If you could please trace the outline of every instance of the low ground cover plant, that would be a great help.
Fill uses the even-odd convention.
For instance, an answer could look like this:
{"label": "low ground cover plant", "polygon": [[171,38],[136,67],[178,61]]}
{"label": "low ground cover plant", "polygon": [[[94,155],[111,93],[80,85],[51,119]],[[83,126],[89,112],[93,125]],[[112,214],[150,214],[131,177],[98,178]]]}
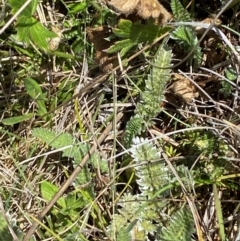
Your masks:
{"label": "low ground cover plant", "polygon": [[239,119],[239,1],[199,1],[177,0],[165,1],[151,0],[67,1],[10,0],[1,2],[0,27],[0,169],[1,180],[0,193],[0,241],[17,240],[83,240],[140,241],[149,240],[164,241],[183,240],[239,240],[239,138],[240,134]]}

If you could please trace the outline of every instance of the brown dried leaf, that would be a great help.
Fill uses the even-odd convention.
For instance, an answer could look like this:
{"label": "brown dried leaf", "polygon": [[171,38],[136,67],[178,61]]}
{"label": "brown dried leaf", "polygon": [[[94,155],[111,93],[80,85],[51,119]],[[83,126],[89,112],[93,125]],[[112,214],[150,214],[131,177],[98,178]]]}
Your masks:
{"label": "brown dried leaf", "polygon": [[216,36],[212,37],[210,37],[203,42],[203,54],[202,65],[204,65],[210,68],[216,64],[217,64],[224,60],[227,56],[227,52],[222,43],[220,39]]}
{"label": "brown dried leaf", "polygon": [[101,26],[94,28],[88,27],[87,29],[87,33],[90,40],[94,45],[97,51],[98,50],[102,50],[106,49],[110,47],[112,43],[110,41],[106,40],[110,35],[112,31],[110,27],[106,26]]}
{"label": "brown dried leaf", "polygon": [[152,18],[156,19],[160,19],[160,23],[164,23],[163,24],[170,20],[172,17],[172,15],[156,0],[140,0],[137,9],[137,14],[143,18],[144,19]]}
{"label": "brown dried leaf", "polygon": [[184,102],[189,103],[196,97],[198,97],[199,93],[197,92],[195,87],[191,82],[190,80],[184,77],[179,74],[175,74],[174,77],[176,80],[169,88],[174,94],[181,98]]}
{"label": "brown dried leaf", "polygon": [[109,2],[108,0],[108,5],[112,7],[122,13],[126,15],[128,15],[134,12],[135,12],[140,1],[141,0],[110,0]]}
{"label": "brown dried leaf", "polygon": [[161,20],[159,22],[163,24],[170,20],[172,16],[158,1],[159,0],[110,0],[109,2],[108,0],[108,5],[112,7],[122,13],[126,15],[130,14],[135,13],[144,19],[152,18]]}
{"label": "brown dried leaf", "polygon": [[103,72],[107,72],[111,71],[116,64],[117,62],[117,56],[114,54],[109,54],[103,51],[109,48],[109,47],[114,43],[105,39],[110,36],[111,32],[111,28],[107,26],[101,26],[96,28],[92,28],[88,27],[87,29],[87,33],[91,42],[95,45],[96,53],[95,58],[100,68]]}

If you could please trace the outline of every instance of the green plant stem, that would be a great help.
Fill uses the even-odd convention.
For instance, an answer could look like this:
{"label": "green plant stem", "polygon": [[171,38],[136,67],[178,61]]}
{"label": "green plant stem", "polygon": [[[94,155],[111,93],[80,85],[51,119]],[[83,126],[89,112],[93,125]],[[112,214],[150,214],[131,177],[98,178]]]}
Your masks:
{"label": "green plant stem", "polygon": [[46,230],[51,234],[52,234],[53,237],[60,241],[64,241],[65,240],[61,239],[61,237],[55,233],[50,229],[43,223],[38,220],[38,219],[33,216],[31,216],[31,218]]}
{"label": "green plant stem", "polygon": [[218,221],[219,233],[222,241],[225,241],[226,240],[224,228],[224,223],[223,216],[222,212],[221,205],[218,194],[218,191],[216,183],[214,183],[213,186],[214,201],[216,210],[216,216]]}
{"label": "green plant stem", "polygon": [[[106,124],[110,122],[110,120],[111,122],[114,116],[114,113],[113,113],[106,119],[105,123],[100,126],[99,131],[100,132],[105,128]],[[126,103],[129,99],[131,97],[131,93],[128,93],[126,97],[123,99],[122,103]],[[136,89],[141,83],[141,80],[139,79],[135,85]]]}

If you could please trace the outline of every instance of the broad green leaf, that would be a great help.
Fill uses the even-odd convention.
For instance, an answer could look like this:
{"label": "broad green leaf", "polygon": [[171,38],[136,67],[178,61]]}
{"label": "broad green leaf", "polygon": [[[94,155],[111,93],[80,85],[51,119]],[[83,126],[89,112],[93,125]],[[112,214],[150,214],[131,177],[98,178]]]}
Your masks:
{"label": "broad green leaf", "polygon": [[133,23],[129,20],[125,20],[123,19],[119,21],[118,28],[113,28],[113,32],[117,37],[122,38],[124,39],[122,40],[116,41],[107,51],[108,53],[112,53],[120,51],[120,55],[123,56],[133,47],[139,44],[140,43],[148,42],[149,43],[153,42],[156,38],[162,35],[171,30],[171,28],[169,27],[165,27],[163,28],[152,23],[149,23],[145,25],[141,25],[140,23]]}
{"label": "broad green leaf", "polygon": [[77,185],[78,186],[91,182],[92,179],[91,176],[89,169],[85,166],[84,166],[76,178],[75,181]]}
{"label": "broad green leaf", "polygon": [[[55,149],[58,149],[70,146],[70,147],[63,150],[63,156],[68,156],[66,157],[74,158],[74,167],[76,167],[81,161],[83,157],[84,156],[85,156],[89,149],[87,145],[85,144],[80,143],[76,143],[71,135],[67,133],[57,133],[53,131],[47,129],[41,128],[37,128],[32,131],[33,136],[40,138],[43,141]],[[91,176],[89,171],[87,167],[85,165],[78,175],[76,179],[76,183],[79,185],[85,184],[91,180]]]}
{"label": "broad green leaf", "polygon": [[20,41],[24,42],[27,46],[29,44],[30,40],[30,30],[33,25],[33,18],[29,18],[25,16],[22,16],[18,18],[16,26],[17,31],[19,40]]}
{"label": "broad green leaf", "polygon": [[[51,183],[47,181],[43,181],[41,184],[41,192],[42,196],[46,201],[50,201],[54,196],[57,192],[59,190],[58,187]],[[63,197],[60,197],[57,202],[58,205],[63,208],[66,208],[66,203]]]}
{"label": "broad green leaf", "polygon": [[121,38],[128,38],[132,40],[132,42],[138,43],[145,42],[151,42],[155,39],[173,28],[169,27],[165,27],[163,28],[159,26],[152,23],[149,23],[145,25],[141,25],[140,23],[132,23],[131,21],[123,19],[119,21],[118,28],[113,28],[113,33],[117,36]]}
{"label": "broad green leaf", "polygon": [[77,201],[76,198],[76,193],[74,192],[72,193],[68,193],[65,199],[66,203],[66,205],[69,209],[72,205],[73,207],[73,204]]}
{"label": "broad green leaf", "polygon": [[[38,0],[32,0],[25,8],[21,13],[20,16],[31,17],[34,13],[36,11],[37,3],[38,5]],[[12,7],[12,11],[14,15],[22,6],[26,1],[27,0],[9,0],[10,6]]]}
{"label": "broad green leaf", "polygon": [[45,51],[48,51],[48,39],[52,38],[57,37],[57,34],[48,30],[40,23],[34,18],[32,17],[20,16],[18,19],[16,27],[17,28],[19,40],[23,42],[28,45],[31,41],[36,46],[41,49]]}
{"label": "broad green leaf", "polygon": [[33,79],[29,77],[24,80],[24,85],[29,95],[35,100],[38,105],[38,113],[39,115],[43,115],[43,114],[47,113],[46,107],[45,104],[45,98],[42,92],[41,88],[37,82]]}
{"label": "broad green leaf", "polygon": [[3,120],[2,121],[3,124],[6,125],[13,125],[19,123],[20,123],[29,119],[33,117],[34,115],[34,113],[27,113],[29,114],[13,117],[7,118]]}
{"label": "broad green leaf", "polygon": [[35,12],[38,4],[38,0],[32,0],[31,3],[31,10],[32,16]]}
{"label": "broad green leaf", "polygon": [[123,20],[123,19],[119,21],[118,28],[114,28],[113,31],[113,33],[117,36],[122,38],[126,38],[130,36],[131,29],[133,24],[130,20]]}
{"label": "broad green leaf", "polygon": [[30,30],[30,38],[34,44],[35,45],[41,49],[47,51],[48,51],[48,45],[49,47],[48,40],[48,39],[52,38],[57,37],[57,34],[50,31],[44,27],[41,23],[37,22],[35,22],[35,23]]}

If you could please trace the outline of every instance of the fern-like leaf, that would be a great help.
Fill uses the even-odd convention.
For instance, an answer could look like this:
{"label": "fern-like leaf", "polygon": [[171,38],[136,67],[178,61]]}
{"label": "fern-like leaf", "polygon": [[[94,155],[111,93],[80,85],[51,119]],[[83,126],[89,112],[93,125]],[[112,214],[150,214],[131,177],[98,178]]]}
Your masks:
{"label": "fern-like leaf", "polygon": [[120,229],[117,235],[117,237],[116,241],[132,241],[132,239],[130,233],[127,229],[128,228],[122,228],[124,229]]}
{"label": "fern-like leaf", "polygon": [[132,139],[137,135],[141,133],[143,126],[143,122],[142,118],[138,115],[136,115],[130,119],[127,124],[125,133],[124,138],[124,143],[127,148],[130,147],[131,143],[132,143]]}
{"label": "fern-like leaf", "polygon": [[130,39],[126,39],[122,40],[116,42],[118,43],[116,43],[110,47],[107,51],[108,53],[112,53],[120,51],[120,55],[123,56],[127,53],[129,49],[130,49],[136,45],[136,43],[135,43]]}
{"label": "fern-like leaf", "polygon": [[[153,234],[158,228],[157,220],[158,218],[158,214],[156,208],[154,204],[148,202],[144,196],[137,195],[133,195],[129,193],[125,193],[119,201],[119,214],[115,214],[113,217],[113,220],[111,224],[108,228],[109,236],[113,238],[114,231],[118,231],[117,236],[120,234],[120,237],[124,235],[131,234],[131,237],[135,240],[145,241],[148,233]],[[144,210],[140,210],[143,205],[147,206]],[[123,232],[121,235],[120,232],[121,229]],[[155,223],[152,223],[154,219]]]}
{"label": "fern-like leaf", "polygon": [[169,225],[166,227],[162,228],[162,232],[161,232],[159,241],[173,240],[184,241],[191,241],[191,235],[193,234],[194,228],[194,222],[192,214],[188,207],[184,207],[175,213],[171,218]]}
{"label": "fern-like leaf", "polygon": [[[170,69],[164,69],[164,67],[169,67],[171,60],[171,51],[166,48],[165,46],[161,46],[158,50],[153,61],[154,65],[148,78],[145,82],[145,89],[141,95],[141,100],[137,106],[135,112],[135,116],[131,119],[127,125],[124,140],[128,147],[134,137],[146,128],[147,126],[152,124],[151,119],[155,117],[160,111],[160,106],[164,98],[164,93],[166,84],[170,78]],[[163,68],[163,69],[155,67],[154,66],[158,66]]]}
{"label": "fern-like leaf", "polygon": [[172,0],[171,3],[171,8],[174,16],[177,22],[178,21],[187,21],[185,22],[191,21],[191,17],[190,15],[185,8],[184,8],[179,0]]}
{"label": "fern-like leaf", "polygon": [[155,56],[154,61],[154,66],[158,66],[161,68],[153,67],[152,68],[151,73],[146,81],[146,84],[145,91],[143,91],[141,97],[142,101],[143,102],[138,105],[136,110],[139,114],[146,121],[144,122],[148,122],[157,115],[160,111],[160,106],[164,98],[164,94],[166,83],[169,81],[170,77],[170,69],[164,69],[164,67],[171,66],[170,61],[171,63],[171,57],[172,55],[170,50],[169,50],[165,47],[160,47]]}

